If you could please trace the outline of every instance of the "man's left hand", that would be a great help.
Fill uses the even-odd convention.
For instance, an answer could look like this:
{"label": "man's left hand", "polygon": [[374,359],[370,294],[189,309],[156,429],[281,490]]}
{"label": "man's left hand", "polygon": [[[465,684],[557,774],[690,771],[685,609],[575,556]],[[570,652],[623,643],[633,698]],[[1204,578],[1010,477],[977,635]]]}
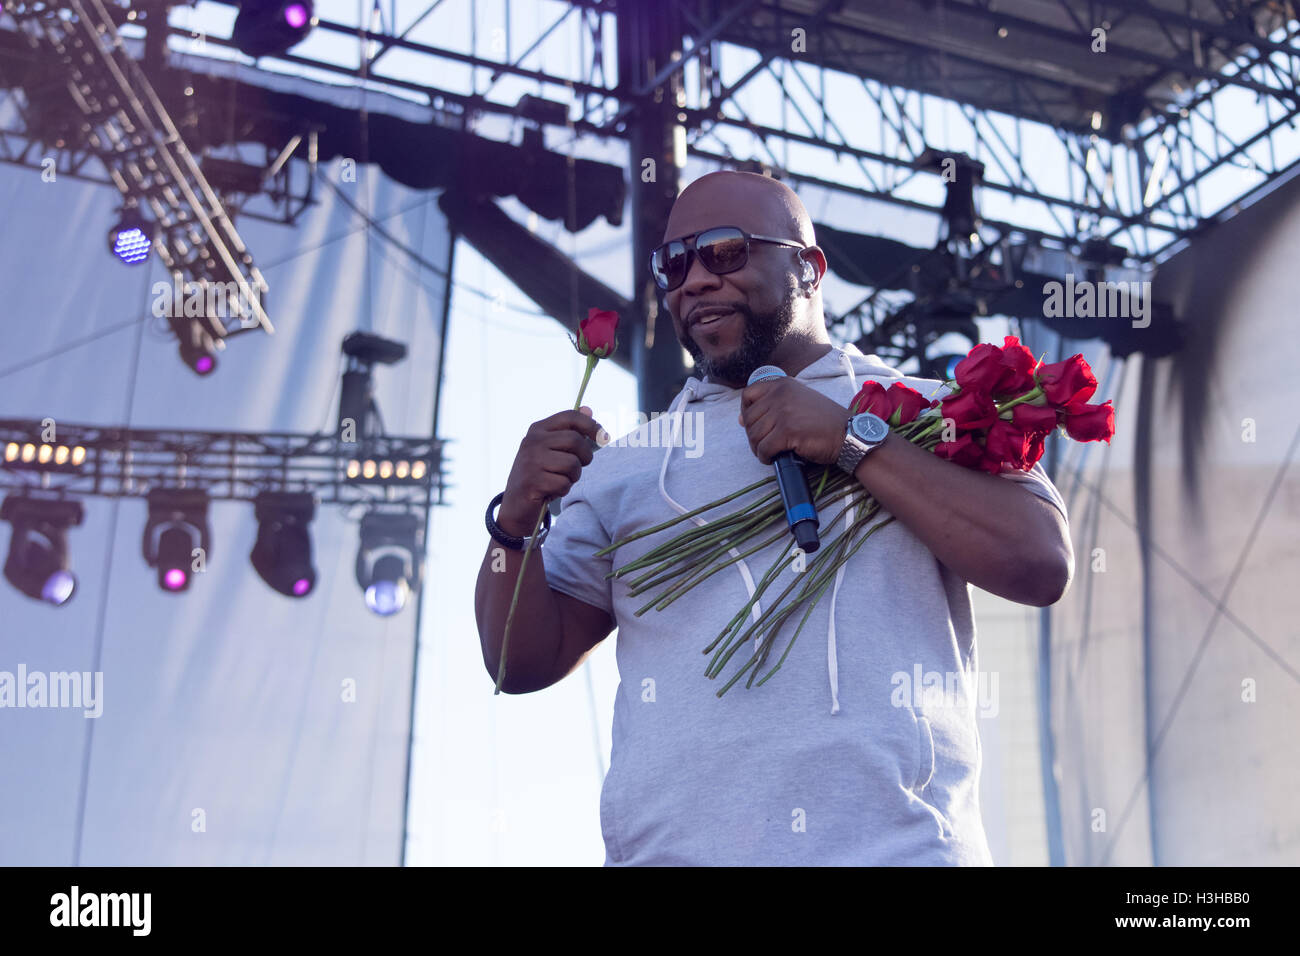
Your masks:
{"label": "man's left hand", "polygon": [[845,438],[849,410],[794,378],[784,377],[759,382],[745,387],[742,393],[740,423],[746,430],[751,450],[764,465],[771,464],[775,456],[786,450],[792,450],[807,462],[831,465],[837,460]]}

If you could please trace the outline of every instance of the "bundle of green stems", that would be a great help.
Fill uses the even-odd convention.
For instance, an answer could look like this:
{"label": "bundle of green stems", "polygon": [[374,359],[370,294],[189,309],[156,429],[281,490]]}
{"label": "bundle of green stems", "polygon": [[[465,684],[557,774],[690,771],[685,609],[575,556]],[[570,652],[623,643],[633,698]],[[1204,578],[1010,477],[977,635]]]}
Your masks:
{"label": "bundle of green stems", "polygon": [[[877,520],[882,509],[855,477],[831,465],[809,465],[807,473],[818,515],[828,514],[833,506],[840,505],[826,525],[838,529],[849,512],[848,525],[804,561],[798,570],[793,565],[800,555],[789,547],[781,550],[755,588],[751,598],[702,652],[712,655],[704,673],[715,680],[739,649],[757,638],[757,647],[744,665],[716,692],[719,698],[748,672],[747,688],[753,686],[774,645],[778,631],[789,617],[806,605],[803,615],[779,659],[756,684],[760,687],[781,668],[812,611],[838,571],[872,535],[894,520],[892,516]],[[607,574],[606,578],[628,579],[629,596],[657,592],[635,615],[639,617],[652,608],[661,611],[709,577],[791,536],[774,476],[769,476],[722,498],[624,538],[595,553],[603,556],[632,542],[668,530],[756,491],[760,497],[722,516],[688,528]],[[923,448],[932,449],[939,440],[943,420],[931,413],[892,430]],[[751,611],[787,567],[796,570],[793,580],[746,626]]]}

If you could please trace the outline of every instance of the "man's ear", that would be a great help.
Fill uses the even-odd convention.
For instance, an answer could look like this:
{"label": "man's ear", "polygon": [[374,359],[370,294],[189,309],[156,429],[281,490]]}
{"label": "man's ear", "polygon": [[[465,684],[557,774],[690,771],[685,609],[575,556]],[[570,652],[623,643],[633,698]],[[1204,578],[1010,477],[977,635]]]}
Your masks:
{"label": "man's ear", "polygon": [[802,262],[800,280],[804,287],[805,294],[812,295],[816,290],[816,284],[820,274],[824,274],[824,254],[817,246],[809,246],[797,254]]}

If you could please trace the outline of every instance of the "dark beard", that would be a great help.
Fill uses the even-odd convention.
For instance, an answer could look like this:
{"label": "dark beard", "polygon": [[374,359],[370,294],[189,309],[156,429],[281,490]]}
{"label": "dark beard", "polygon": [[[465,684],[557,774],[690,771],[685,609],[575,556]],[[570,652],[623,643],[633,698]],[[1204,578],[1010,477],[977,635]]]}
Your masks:
{"label": "dark beard", "polygon": [[753,371],[768,363],[773,352],[793,326],[793,302],[787,300],[778,310],[761,315],[756,314],[745,305],[734,306],[736,312],[744,317],[744,330],[741,344],[730,354],[720,359],[714,360],[707,357],[689,332],[679,341],[694,360],[697,371],[712,381],[738,388],[744,387]]}

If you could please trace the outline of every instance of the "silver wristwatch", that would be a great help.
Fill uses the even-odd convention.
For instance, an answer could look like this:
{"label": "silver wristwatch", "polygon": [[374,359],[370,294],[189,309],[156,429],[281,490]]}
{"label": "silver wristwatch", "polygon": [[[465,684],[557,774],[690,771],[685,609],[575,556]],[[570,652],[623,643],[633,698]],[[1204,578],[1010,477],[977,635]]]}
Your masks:
{"label": "silver wristwatch", "polygon": [[836,462],[837,466],[852,476],[862,459],[872,450],[880,445],[889,434],[889,426],[883,419],[871,413],[863,412],[848,419],[845,439]]}

